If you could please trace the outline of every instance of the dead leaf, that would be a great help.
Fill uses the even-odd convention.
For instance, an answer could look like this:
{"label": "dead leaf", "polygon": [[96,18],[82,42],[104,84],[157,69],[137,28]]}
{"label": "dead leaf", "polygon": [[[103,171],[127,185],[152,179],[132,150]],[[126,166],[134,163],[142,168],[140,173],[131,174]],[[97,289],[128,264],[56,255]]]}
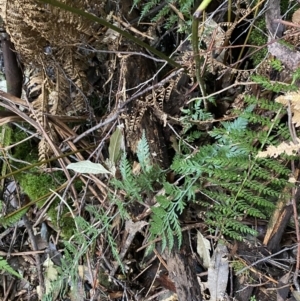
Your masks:
{"label": "dead leaf", "polygon": [[209,240],[204,237],[198,230],[197,233],[197,252],[202,260],[203,261],[203,265],[206,269],[209,268],[210,260],[210,252],[211,248]]}
{"label": "dead leaf", "polygon": [[226,289],[228,280],[229,269],[228,256],[228,252],[227,248],[223,242],[219,241],[217,246],[211,259],[210,264],[208,270],[208,281],[207,285],[209,289],[211,297],[210,296],[210,301],[218,301],[223,299],[226,293]]}
{"label": "dead leaf", "polygon": [[287,285],[289,282],[290,276],[290,272],[288,272],[288,273],[281,277],[278,282],[277,288],[277,301],[283,301],[287,300],[288,295],[290,290],[289,285]]}

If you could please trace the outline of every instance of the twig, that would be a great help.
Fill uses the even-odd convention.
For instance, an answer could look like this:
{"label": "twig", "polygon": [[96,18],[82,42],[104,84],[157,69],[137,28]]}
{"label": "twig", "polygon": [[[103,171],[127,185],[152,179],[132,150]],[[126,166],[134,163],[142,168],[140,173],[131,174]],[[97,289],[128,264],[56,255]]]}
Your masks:
{"label": "twig", "polygon": [[5,293],[4,297],[2,301],[6,301],[10,299],[8,299],[9,295],[9,294],[12,288],[15,283],[16,279],[14,278],[12,278],[8,288]]}
{"label": "twig", "polygon": [[[95,53],[100,53],[115,54],[119,54],[130,55],[128,54],[142,56],[152,60],[156,62],[166,62],[165,60],[159,59],[147,54],[141,52],[123,51],[105,50],[99,50],[94,48],[90,46],[91,49],[85,48],[87,47],[79,46],[77,47],[80,49],[84,49],[82,50],[89,51]],[[250,46],[254,47],[253,45]]]}
{"label": "twig", "polygon": [[181,68],[172,73],[160,82],[154,85],[149,87],[138,93],[129,98],[129,99],[120,105],[117,111],[110,114],[103,122],[98,124],[76,137],[73,141],[74,144],[87,135],[107,124],[113,121],[115,121],[124,110],[125,106],[127,106],[130,102],[144,94],[149,91],[157,88],[158,87],[162,86],[172,78],[177,75],[185,69]]}
{"label": "twig", "polygon": [[[200,68],[201,63],[199,47],[199,39],[198,32],[199,22],[200,12],[201,10],[200,5],[194,14],[192,24],[192,45],[195,63],[196,73],[196,77],[202,96],[205,97],[206,95],[205,86],[203,78],[201,75],[201,66]],[[206,111],[207,109],[207,103],[204,98],[204,107]],[[207,1],[205,2],[209,2],[211,1]]]}
{"label": "twig", "polygon": [[[38,251],[38,247],[35,236],[33,233],[31,224],[28,219],[26,214],[25,214],[22,219],[27,230],[31,241],[32,247],[34,251]],[[45,288],[42,271],[41,264],[40,256],[36,253],[34,255],[35,258],[37,271],[39,280],[39,284],[41,288],[42,294],[44,294],[45,290]]]}
{"label": "twig", "polygon": [[[273,22],[278,23],[280,23],[285,25],[294,27],[299,28],[300,28],[300,25],[294,23],[279,19],[274,19]],[[296,33],[299,34],[299,33],[300,32]]]}
{"label": "twig", "polygon": [[147,297],[154,284],[155,281],[158,276],[160,270],[161,262],[159,262],[159,264],[157,268],[157,270],[153,278],[148,290],[145,295],[145,297]]}
{"label": "twig", "polygon": [[237,86],[244,85],[250,85],[257,84],[257,82],[237,82],[223,89],[211,94],[206,96],[198,97],[190,99],[187,103],[188,104],[194,101],[203,99],[207,99],[219,94],[232,88]]}
{"label": "twig", "polygon": [[130,24],[127,23],[123,21],[118,17],[113,15],[112,18],[114,19],[127,29],[130,30],[135,33],[142,36],[144,38],[146,38],[150,40],[154,40],[154,38],[138,30]]}
{"label": "twig", "polygon": [[255,262],[236,272],[236,276],[240,275],[241,274],[252,267],[258,264],[278,255],[289,250],[291,250],[299,246],[298,245],[298,244],[291,247],[287,247],[281,250],[276,253],[272,254],[268,256],[258,260]]}
{"label": "twig", "polygon": [[104,121],[91,128],[78,136],[73,140],[73,143],[75,143],[82,139],[83,138],[87,135],[107,124],[111,122],[116,120],[119,117],[120,113],[124,111],[125,110],[119,110],[116,112],[114,112],[107,117]]}
{"label": "twig", "polygon": [[[299,259],[300,261],[300,239],[299,224],[298,226],[299,221],[298,217],[297,208],[296,196],[298,191],[298,188],[294,187],[292,189],[292,200],[291,200],[293,208],[293,213],[295,225],[297,242],[297,256],[295,269],[294,273],[293,282],[298,292],[300,291],[300,286],[298,280],[298,275],[300,264]],[[297,143],[297,137],[295,129],[292,122],[292,111],[290,101],[288,103],[288,123],[290,134],[294,143]],[[295,164],[293,159],[291,162],[291,167],[293,176],[297,179],[299,175],[299,169],[295,170]]]}
{"label": "twig", "polygon": [[39,254],[43,254],[46,252],[43,250],[39,251],[29,251],[19,252],[7,253],[9,252],[0,251],[0,256],[6,257],[9,256],[19,256],[30,255]]}
{"label": "twig", "polygon": [[143,300],[146,301],[157,300],[159,299],[154,299],[166,293],[166,292],[170,292],[167,290],[164,290],[160,291],[158,293],[154,294],[149,297]]}
{"label": "twig", "polygon": [[[148,224],[148,223],[144,221],[140,221],[135,223],[130,220],[127,220],[125,224],[125,235],[128,234],[126,238],[126,240],[120,252],[119,257],[122,261],[135,236],[137,232],[140,232],[143,227]],[[115,273],[119,266],[119,265],[117,262],[110,273],[110,276],[114,276]]]}

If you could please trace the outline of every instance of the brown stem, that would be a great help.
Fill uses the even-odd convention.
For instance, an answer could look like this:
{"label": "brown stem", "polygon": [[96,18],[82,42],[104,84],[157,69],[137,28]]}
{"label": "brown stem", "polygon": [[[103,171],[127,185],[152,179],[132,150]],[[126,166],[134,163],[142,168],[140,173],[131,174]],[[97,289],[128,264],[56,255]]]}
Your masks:
{"label": "brown stem", "polygon": [[19,64],[17,60],[16,53],[15,53],[13,45],[7,36],[3,37],[2,36],[1,42],[4,61],[5,69],[5,74],[7,86],[7,92],[17,97],[21,97],[23,78],[23,74]]}

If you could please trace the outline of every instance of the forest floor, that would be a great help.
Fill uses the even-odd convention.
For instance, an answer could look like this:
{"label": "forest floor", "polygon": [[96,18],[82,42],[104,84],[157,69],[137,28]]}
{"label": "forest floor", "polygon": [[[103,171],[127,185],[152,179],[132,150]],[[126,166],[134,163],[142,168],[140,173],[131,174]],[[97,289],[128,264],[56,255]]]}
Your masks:
{"label": "forest floor", "polygon": [[[144,300],[174,301],[219,300],[300,300],[300,287],[298,278],[300,259],[298,212],[299,189],[298,128],[300,124],[298,97],[300,56],[299,51],[299,5],[293,1],[262,1],[249,6],[243,1],[232,1],[232,6],[213,0],[199,20],[196,32],[192,32],[192,15],[196,7],[165,1],[151,6],[146,14],[141,16],[145,2],[141,0],[133,10],[131,0],[117,4],[113,1],[100,4],[95,1],[78,1],[72,12],[32,0],[7,2],[1,13],[7,34],[1,40],[7,91],[0,91],[1,160],[0,271],[0,300]],[[160,10],[163,14],[156,20],[152,20]],[[281,21],[280,4],[285,13]]]}

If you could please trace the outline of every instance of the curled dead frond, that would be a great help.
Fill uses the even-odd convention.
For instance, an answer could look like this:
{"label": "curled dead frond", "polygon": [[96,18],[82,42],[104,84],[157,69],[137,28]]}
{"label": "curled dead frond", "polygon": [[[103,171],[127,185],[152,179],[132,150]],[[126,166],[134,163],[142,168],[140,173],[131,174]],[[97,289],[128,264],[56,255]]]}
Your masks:
{"label": "curled dead frond", "polygon": [[[12,41],[25,67],[30,66],[30,72],[25,86],[27,91],[28,100],[32,103],[30,116],[40,124],[54,142],[57,137],[52,128],[45,119],[45,113],[65,115],[76,115],[87,108],[85,95],[89,89],[84,72],[87,68],[86,57],[79,52],[75,45],[82,43],[86,44],[88,40],[95,32],[95,25],[87,19],[56,7],[33,0],[0,0],[0,14],[4,21],[6,30],[10,35]],[[101,5],[83,0],[63,0],[64,3],[82,10],[88,10],[101,9]],[[49,149],[46,141],[41,141],[39,148],[41,161],[45,158]]]}

